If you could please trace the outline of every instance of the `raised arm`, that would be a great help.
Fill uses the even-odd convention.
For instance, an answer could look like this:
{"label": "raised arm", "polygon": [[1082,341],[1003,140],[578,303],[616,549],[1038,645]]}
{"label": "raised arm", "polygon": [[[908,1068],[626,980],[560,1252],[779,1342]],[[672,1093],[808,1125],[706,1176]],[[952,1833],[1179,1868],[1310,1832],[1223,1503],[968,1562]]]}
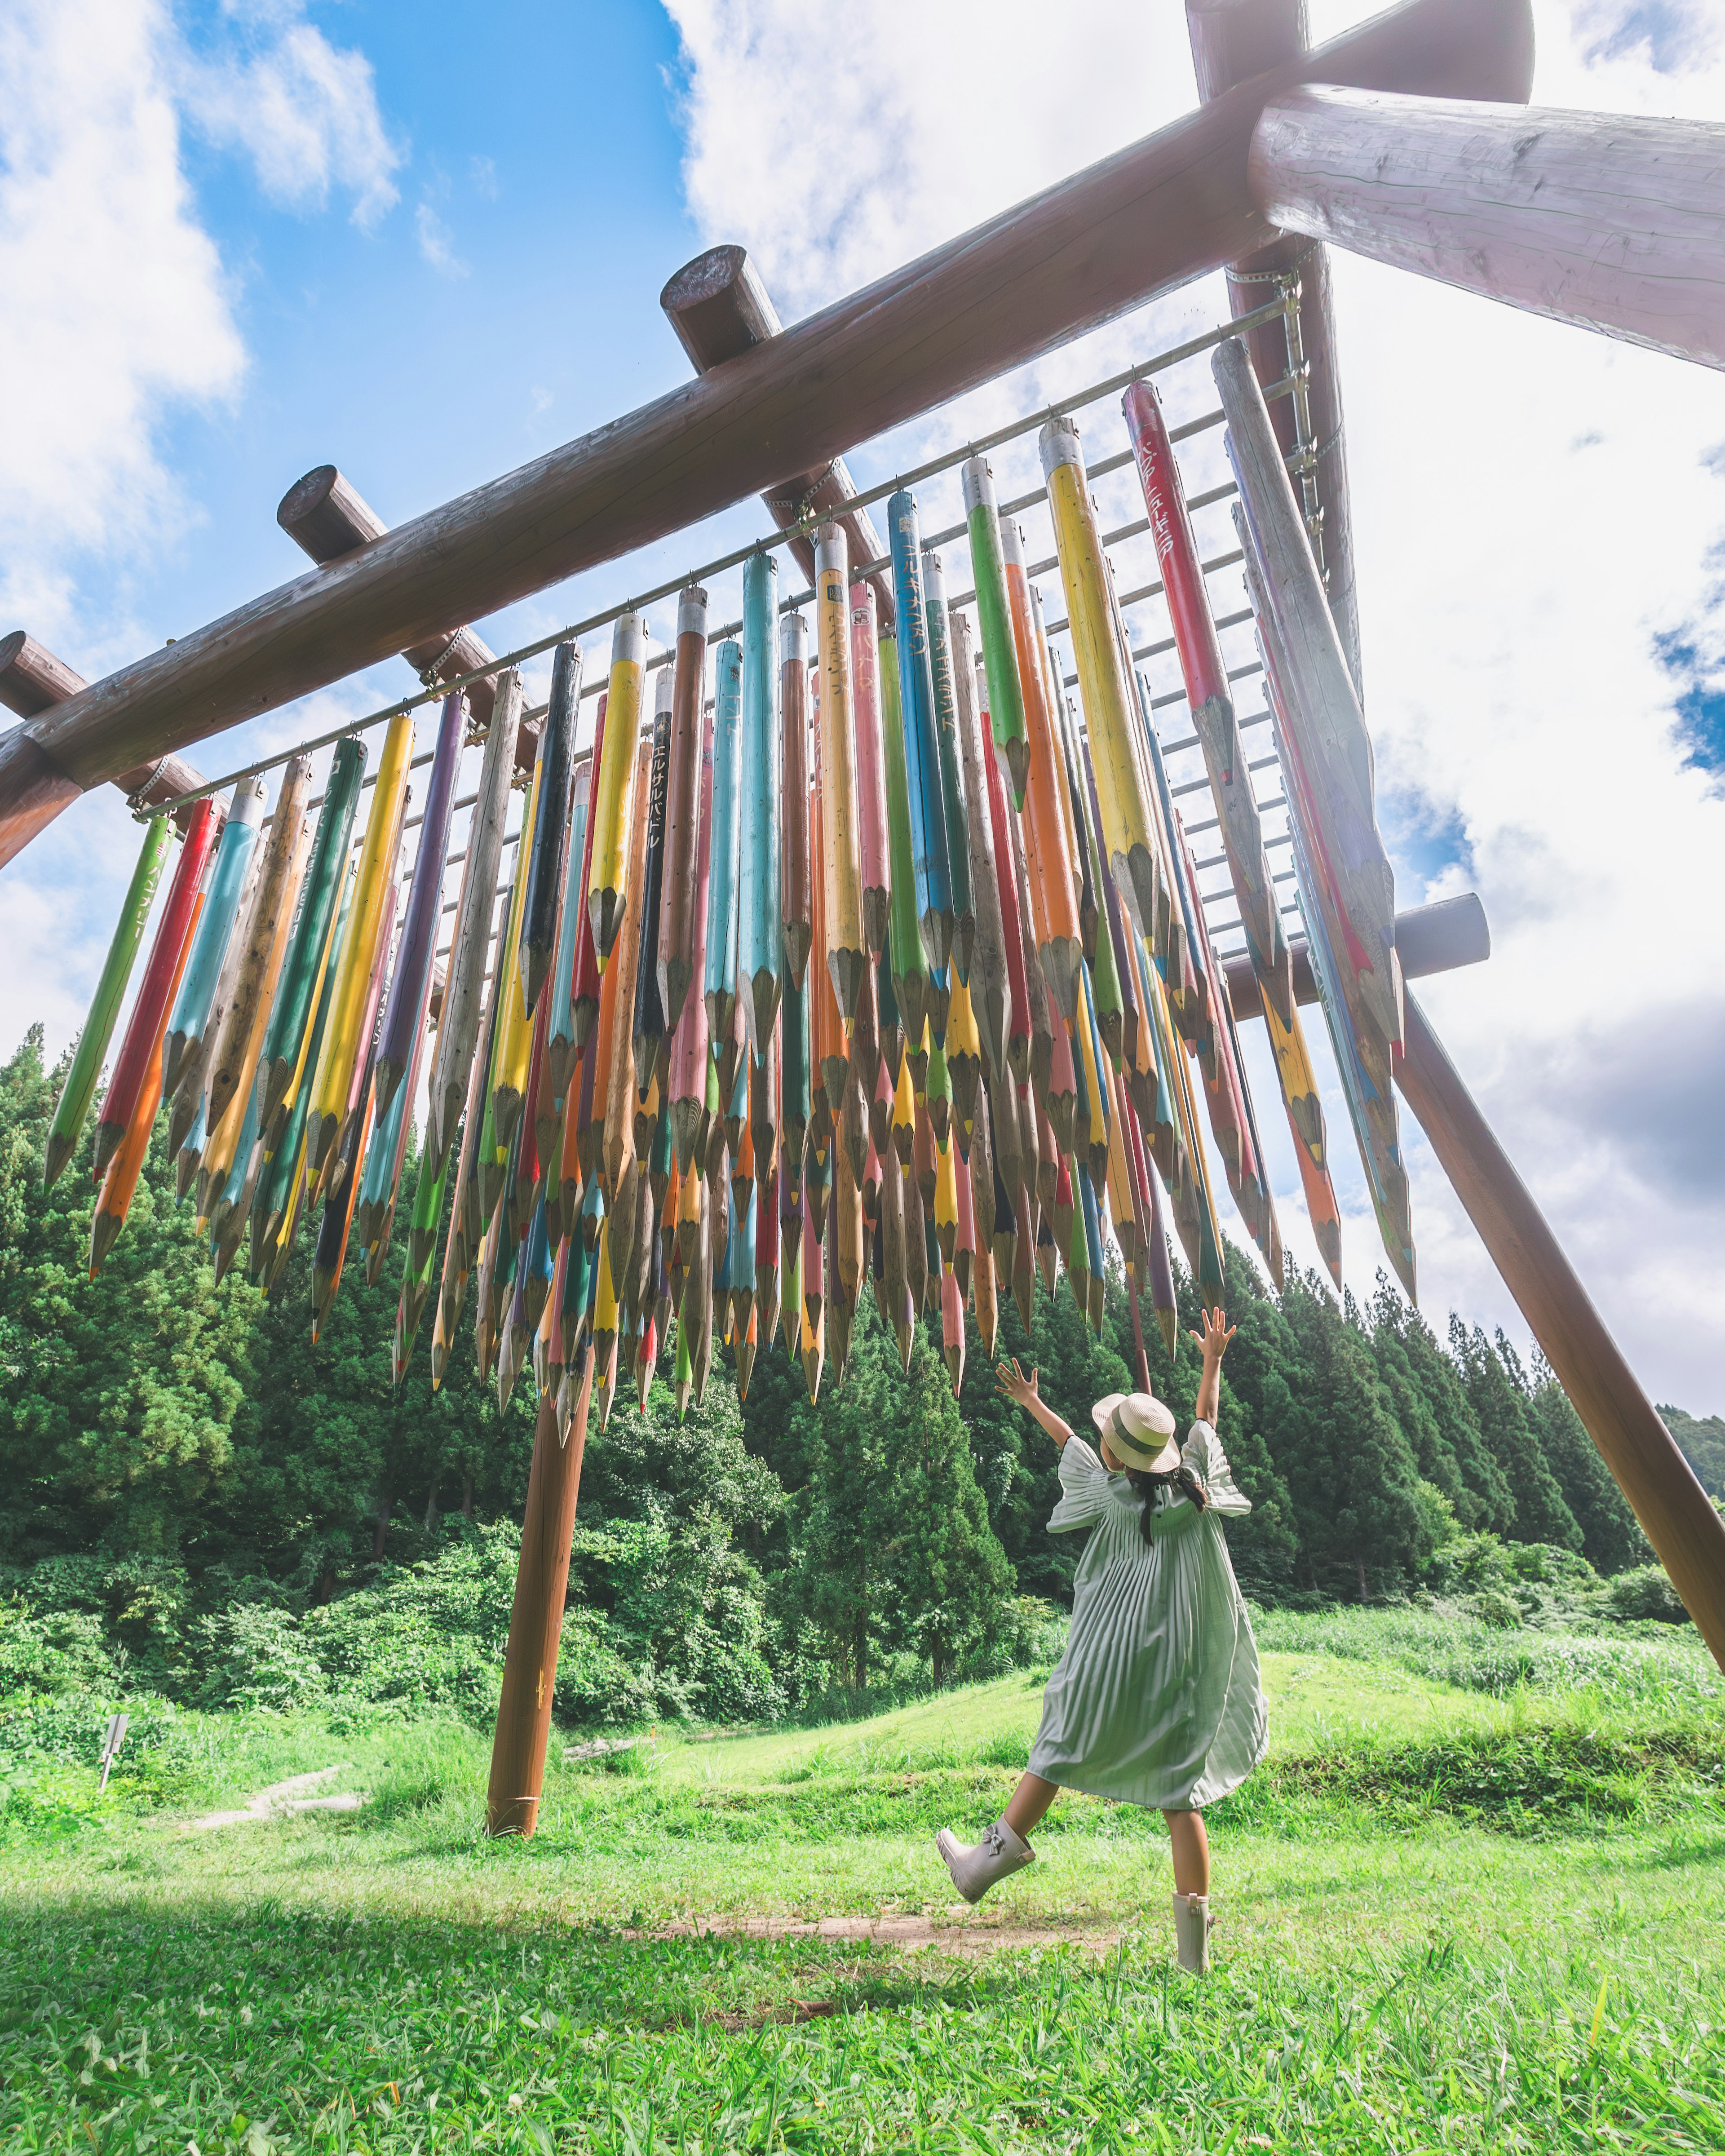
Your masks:
{"label": "raised arm", "polygon": [[1219,1411],[1220,1364],[1227,1347],[1233,1337],[1235,1328],[1227,1326],[1224,1310],[1220,1307],[1201,1312],[1204,1331],[1189,1335],[1200,1346],[1204,1363],[1195,1409],[1196,1419],[1214,1425]]}
{"label": "raised arm", "polygon": [[1047,1433],[1059,1449],[1075,1434],[1066,1424],[1040,1399],[1036,1370],[1025,1376],[1015,1360],[997,1365],[997,1392],[1024,1409]]}

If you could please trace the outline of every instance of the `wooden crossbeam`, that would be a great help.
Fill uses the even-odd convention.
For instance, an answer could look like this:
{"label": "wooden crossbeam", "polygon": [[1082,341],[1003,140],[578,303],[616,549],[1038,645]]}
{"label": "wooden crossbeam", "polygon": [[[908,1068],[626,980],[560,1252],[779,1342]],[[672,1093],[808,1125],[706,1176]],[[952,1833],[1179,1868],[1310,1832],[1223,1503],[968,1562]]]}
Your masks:
{"label": "wooden crossbeam", "polygon": [[1268,244],[1272,231],[1247,190],[1246,154],[1265,102],[1301,82],[1350,83],[1447,97],[1525,98],[1532,46],[1528,0],[1408,0],[1406,4],[1273,69],[629,414],[343,556],[95,684],[0,741],[0,865],[11,859],[84,789],[320,687],[702,518],[793,474],[818,470],[852,448],[1169,290]]}
{"label": "wooden crossbeam", "polygon": [[1314,84],[1269,99],[1254,135],[1250,167],[1254,196],[1274,223],[1507,304],[1716,367],[1725,367],[1725,124],[1690,119],[1602,114],[1474,102]]}

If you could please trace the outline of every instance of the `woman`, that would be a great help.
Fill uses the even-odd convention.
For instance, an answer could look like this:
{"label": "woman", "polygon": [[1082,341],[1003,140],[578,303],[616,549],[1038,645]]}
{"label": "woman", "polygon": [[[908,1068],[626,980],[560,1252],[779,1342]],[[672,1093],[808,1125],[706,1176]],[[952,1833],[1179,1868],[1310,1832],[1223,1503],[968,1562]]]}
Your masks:
{"label": "woman", "polygon": [[1268,1732],[1255,1646],[1219,1519],[1248,1513],[1215,1434],[1221,1360],[1233,1334],[1220,1308],[1203,1312],[1203,1372],[1194,1424],[1183,1448],[1174,1443],[1174,1414],[1147,1392],[1105,1397],[1092,1409],[1101,1457],[1039,1399],[1036,1374],[999,1365],[997,1389],[1038,1421],[1060,1450],[1061,1500],[1048,1523],[1056,1532],[1096,1524],[1076,1574],[1074,1609],[1067,1650],[1046,1686],[1042,1723],[1025,1772],[1003,1815],[973,1847],[942,1829],[936,1843],[964,1898],[974,1903],[996,1881],[1034,1861],[1027,1839],[1064,1786],[1162,1810],[1172,1839],[1176,1938],[1181,1967],[1199,1974],[1208,1968],[1209,1858],[1202,1809],[1239,1784],[1264,1756]]}

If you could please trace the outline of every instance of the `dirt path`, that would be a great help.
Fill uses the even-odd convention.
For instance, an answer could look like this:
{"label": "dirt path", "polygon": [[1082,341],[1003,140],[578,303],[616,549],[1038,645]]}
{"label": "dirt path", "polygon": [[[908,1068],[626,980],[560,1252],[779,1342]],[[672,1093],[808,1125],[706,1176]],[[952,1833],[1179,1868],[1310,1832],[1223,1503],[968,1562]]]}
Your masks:
{"label": "dirt path", "polygon": [[270,1785],[250,1797],[242,1809],[212,1812],[186,1822],[185,1831],[202,1831],[234,1825],[251,1825],[311,1811],[349,1812],[359,1810],[367,1800],[364,1794],[354,1792],[319,1796],[305,1794],[331,1777],[348,1771],[352,1763],[341,1763]]}

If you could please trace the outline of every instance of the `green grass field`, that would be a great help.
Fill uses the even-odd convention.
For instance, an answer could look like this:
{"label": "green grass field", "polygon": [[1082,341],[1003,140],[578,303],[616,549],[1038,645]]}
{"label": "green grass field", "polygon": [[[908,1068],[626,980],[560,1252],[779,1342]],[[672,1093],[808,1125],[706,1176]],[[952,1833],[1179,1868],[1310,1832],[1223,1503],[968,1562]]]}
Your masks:
{"label": "green grass field", "polygon": [[[86,1766],[40,1759],[13,1774],[0,1846],[0,2148],[6,2151],[601,2150],[1709,2150],[1725,2146],[1725,1712],[1694,1651],[1672,1645],[1661,1682],[1589,1672],[1494,1696],[1418,1673],[1384,1621],[1266,1630],[1273,1753],[1247,1787],[1214,1811],[1217,1969],[1199,1985],[1174,1969],[1161,1823],[1086,1798],[1063,1798],[1038,1838],[1040,1861],[973,1912],[957,1902],[930,1841],[937,1823],[979,1829],[1010,1789],[1039,1713],[1040,1679],[1007,1678],[857,1722],[747,1734],[676,1734],[599,1761],[566,1762],[556,1738],[538,1837],[494,1845],[480,1838],[488,1744],[461,1724],[352,1717],[175,1717],[134,1751],[100,1805]],[[365,1807],[197,1831],[187,1822],[286,1778],[335,1766],[320,1791],[365,1791]]]}

